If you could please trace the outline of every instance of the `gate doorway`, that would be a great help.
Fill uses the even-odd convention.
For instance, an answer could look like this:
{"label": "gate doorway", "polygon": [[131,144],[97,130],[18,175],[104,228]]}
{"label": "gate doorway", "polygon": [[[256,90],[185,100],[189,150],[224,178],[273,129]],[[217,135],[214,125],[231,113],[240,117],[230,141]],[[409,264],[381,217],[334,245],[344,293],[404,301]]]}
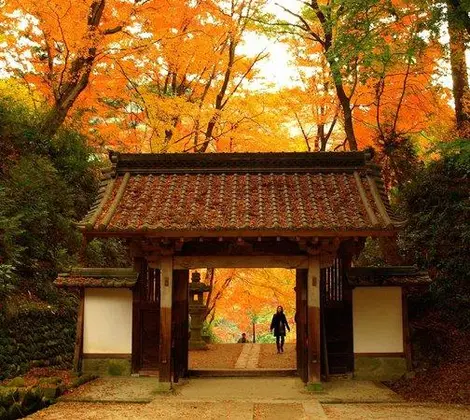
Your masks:
{"label": "gate doorway", "polygon": [[[141,269],[141,278],[134,292],[133,327],[133,372],[138,373],[145,373],[158,370],[160,379],[168,377],[172,383],[188,375],[188,350],[189,328],[188,312],[189,304],[189,270],[200,267],[227,268],[283,268],[296,269],[295,292],[295,313],[296,337],[297,372],[304,382],[319,381],[320,377],[320,339],[319,316],[312,318],[309,305],[315,305],[315,295],[319,299],[320,291],[315,292],[319,285],[320,269],[318,260],[307,256],[271,257],[232,256],[221,259],[217,257],[171,257],[165,263],[155,262],[148,263],[143,259]],[[168,324],[168,314],[171,318],[170,331],[161,327]],[[165,358],[165,346],[169,346],[169,357]],[[165,298],[167,302],[170,297],[169,305],[170,313],[165,306]],[[173,267],[170,276],[165,268],[169,266]],[[171,293],[167,293],[170,286]],[[317,336],[309,339],[313,334]]]}

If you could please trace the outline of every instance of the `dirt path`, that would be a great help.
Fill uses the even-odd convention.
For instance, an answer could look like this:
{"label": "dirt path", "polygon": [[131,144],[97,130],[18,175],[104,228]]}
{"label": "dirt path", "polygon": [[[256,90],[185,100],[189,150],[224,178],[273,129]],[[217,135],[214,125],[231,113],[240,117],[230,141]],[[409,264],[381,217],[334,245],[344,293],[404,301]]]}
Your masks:
{"label": "dirt path", "polygon": [[243,349],[243,344],[236,344],[209,344],[207,350],[195,350],[189,351],[189,369],[197,369],[218,368],[233,369]]}
{"label": "dirt path", "polygon": [[296,369],[296,346],[294,343],[284,344],[284,353],[280,354],[277,353],[277,349],[275,344],[261,344],[260,357],[259,356],[258,367],[260,368],[283,369]]}

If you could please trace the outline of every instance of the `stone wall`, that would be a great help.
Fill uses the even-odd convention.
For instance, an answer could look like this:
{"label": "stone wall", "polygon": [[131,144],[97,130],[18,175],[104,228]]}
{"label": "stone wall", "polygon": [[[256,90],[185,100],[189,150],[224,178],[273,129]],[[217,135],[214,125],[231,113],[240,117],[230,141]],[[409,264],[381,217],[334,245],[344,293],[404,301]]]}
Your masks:
{"label": "stone wall", "polygon": [[58,308],[46,305],[24,304],[17,308],[14,314],[0,313],[0,380],[5,378],[19,375],[27,371],[30,367],[45,366],[52,366],[60,368],[70,368],[72,364],[76,329],[76,310],[71,308]]}

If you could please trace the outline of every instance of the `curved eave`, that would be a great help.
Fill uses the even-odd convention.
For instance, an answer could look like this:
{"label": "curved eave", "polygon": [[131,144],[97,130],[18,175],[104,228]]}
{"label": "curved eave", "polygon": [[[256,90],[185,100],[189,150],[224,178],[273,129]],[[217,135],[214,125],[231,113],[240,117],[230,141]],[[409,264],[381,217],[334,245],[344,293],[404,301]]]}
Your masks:
{"label": "curved eave", "polygon": [[133,231],[127,230],[105,230],[83,229],[82,231],[85,236],[90,238],[95,237],[145,237],[168,238],[200,238],[241,237],[263,238],[282,237],[345,237],[374,237],[395,236],[399,229],[394,227],[384,229],[376,229],[356,230],[352,229],[330,230],[313,229],[311,230],[261,230],[257,229],[249,230],[137,230]]}

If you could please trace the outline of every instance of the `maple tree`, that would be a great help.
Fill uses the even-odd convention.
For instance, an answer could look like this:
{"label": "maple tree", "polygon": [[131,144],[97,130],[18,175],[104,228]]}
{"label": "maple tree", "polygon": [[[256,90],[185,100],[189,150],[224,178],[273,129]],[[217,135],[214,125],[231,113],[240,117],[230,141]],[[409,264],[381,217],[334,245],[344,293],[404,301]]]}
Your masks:
{"label": "maple tree", "polygon": [[221,269],[213,270],[207,269],[203,275],[204,282],[211,285],[213,289],[208,295],[206,300],[207,316],[206,321],[214,326],[214,330],[218,337],[224,341],[233,342],[239,338],[240,332],[251,332],[254,326],[258,325],[255,330],[257,336],[265,336],[270,334],[269,328],[272,315],[279,304],[283,306],[291,327],[290,340],[295,340],[295,325],[294,321],[295,309],[295,271],[282,269]]}
{"label": "maple tree", "polygon": [[[356,149],[374,145],[393,174],[390,179],[402,178],[388,150],[397,150],[410,139],[424,141],[418,133],[444,132],[449,120],[448,94],[435,80],[444,52],[435,36],[425,34],[434,13],[433,8],[446,2],[422,0],[418,2],[370,0],[352,2],[323,0],[296,3],[303,6],[298,9],[285,2],[277,7],[291,18],[281,22],[268,13],[266,0],[199,1],[155,0],[83,0],[70,4],[62,0],[12,1],[1,7],[3,42],[10,47],[1,52],[2,66],[12,78],[24,82],[33,97],[37,111],[44,114],[40,129],[47,136],[53,135],[65,120],[87,135],[95,146],[138,152],[170,152],[306,150],[310,151]],[[298,76],[293,87],[262,89],[256,84],[260,65],[268,56],[262,47],[247,50],[245,44],[252,34],[269,35],[281,28],[283,41],[291,47]],[[458,8],[455,19],[449,18],[451,40],[458,39],[460,51],[464,51],[468,32],[464,3],[452,1],[452,5]],[[458,121],[465,119],[466,72],[460,71],[460,78],[454,79],[454,96]],[[453,53],[451,62],[460,61],[457,67],[463,68],[464,54]]]}

